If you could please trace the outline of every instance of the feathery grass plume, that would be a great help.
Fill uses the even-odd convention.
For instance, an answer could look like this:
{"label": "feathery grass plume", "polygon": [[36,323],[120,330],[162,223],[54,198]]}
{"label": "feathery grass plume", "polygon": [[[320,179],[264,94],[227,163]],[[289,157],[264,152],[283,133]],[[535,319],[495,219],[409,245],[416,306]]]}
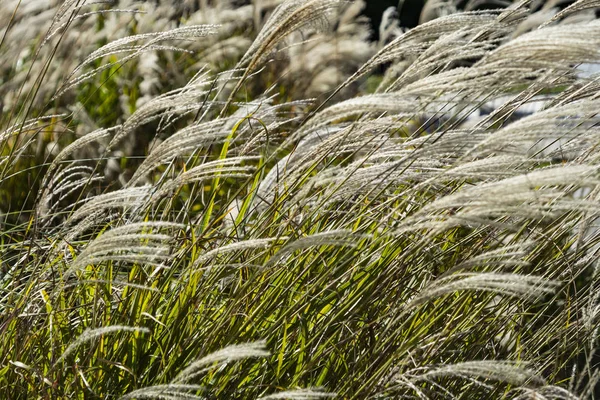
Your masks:
{"label": "feathery grass plume", "polygon": [[[157,46],[155,43],[168,40],[187,40],[202,37],[214,33],[216,26],[185,26],[174,30],[153,34],[147,34],[137,35],[112,42],[94,52],[76,68],[73,71],[67,78],[65,82],[55,95],[54,98],[58,98],[66,92],[76,86],[89,79],[93,76],[116,65],[121,65],[140,55],[142,52],[159,50],[182,51],[186,50],[170,46]],[[108,63],[75,77],[73,75],[86,66],[98,59],[121,52],[133,52],[117,62]],[[142,46],[124,46],[142,39],[152,39]]]}
{"label": "feathery grass plume", "polygon": [[[329,23],[327,14],[331,12],[341,4],[340,0],[284,0],[275,10],[266,22],[258,34],[256,38],[238,64],[238,68],[246,67],[244,74],[233,89],[226,104],[228,105],[233,101],[233,97],[239,90],[250,73],[255,70],[268,55],[274,50],[277,45],[293,32],[310,24],[317,26],[320,24],[325,24]],[[227,105],[221,114],[227,110]]]}
{"label": "feathery grass plume", "polygon": [[540,25],[540,29],[554,22],[565,18],[575,13],[585,10],[600,8],[600,1],[596,0],[577,0],[561,11],[555,14],[553,17],[543,24]]}
{"label": "feathery grass plume", "polygon": [[[75,222],[84,218],[88,218],[93,215],[100,216],[112,209],[120,209],[124,210],[128,208],[139,206],[140,202],[149,196],[152,188],[148,185],[132,188],[127,188],[116,191],[103,194],[92,197],[73,213],[68,217],[67,224],[72,226]],[[69,229],[75,230],[76,226]]]}
{"label": "feathery grass plume", "polygon": [[[261,181],[258,189],[259,197],[265,200],[272,196],[278,180],[282,180],[284,176],[297,169],[306,170],[301,166],[307,166],[309,160],[319,159],[319,154],[315,154],[320,150],[326,152],[331,148],[327,144],[329,137],[341,132],[344,128],[337,126],[314,130],[312,133],[298,139],[298,143],[295,149],[289,154],[283,157],[275,164]],[[345,133],[343,137],[348,137]],[[285,147],[285,144],[280,147]]]}
{"label": "feathery grass plume", "polygon": [[441,38],[448,34],[452,34],[459,30],[464,29],[474,30],[478,28],[480,32],[495,32],[493,24],[497,21],[498,17],[497,13],[485,12],[472,12],[468,13],[463,13],[453,14],[429,21],[410,30],[398,37],[383,48],[360,68],[360,69],[339,87],[343,88],[380,65],[402,59],[407,59],[418,56],[432,44],[436,39]]}
{"label": "feathery grass plume", "polygon": [[529,173],[508,178],[493,182],[486,183],[459,191],[429,204],[422,209],[424,213],[437,210],[461,206],[466,198],[481,202],[487,198],[493,201],[494,196],[499,201],[510,200],[512,195],[517,199],[521,192],[527,197],[535,188],[539,192],[543,191],[544,187],[561,185],[594,186],[599,183],[595,176],[599,170],[596,166],[584,165],[567,165],[565,166],[543,168]]}
{"label": "feathery grass plume", "polygon": [[198,400],[205,399],[205,397],[192,394],[190,392],[206,391],[206,387],[199,385],[169,384],[157,385],[135,390],[119,398],[123,400],[132,399],[152,399],[175,400],[182,399]]}
{"label": "feathery grass plume", "polygon": [[[278,116],[277,110],[286,105],[271,106],[267,100],[242,105],[240,109],[230,117],[221,118],[190,125],[170,136],[152,150],[148,156],[138,168],[128,184],[130,186],[134,185],[155,168],[180,156],[187,156],[194,152],[215,144],[228,143],[226,147],[244,144],[243,153],[247,152],[248,146],[257,141],[277,128],[294,120],[295,118],[282,118]],[[260,124],[252,123],[260,120]]]}
{"label": "feathery grass plume", "polygon": [[148,333],[152,332],[148,328],[142,327],[136,327],[115,325],[113,326],[109,326],[93,329],[86,330],[74,341],[69,345],[53,365],[54,369],[78,349],[82,345],[88,342],[90,342],[105,335],[121,332],[142,333]]}
{"label": "feathery grass plume", "polygon": [[313,0],[306,1],[292,0],[285,0],[282,4],[278,6],[266,22],[257,36],[255,40],[246,53],[239,62],[238,66],[246,66],[248,72],[255,69],[260,62],[265,59],[274,48],[280,42],[291,33],[306,25],[310,24],[327,23],[327,14],[340,4],[340,0],[325,0],[321,1]]}
{"label": "feathery grass plume", "polygon": [[[53,20],[52,26],[48,31],[40,47],[42,47],[55,36],[62,31],[69,25],[75,23],[75,21],[86,18],[90,16],[96,16],[101,14],[105,14],[112,13],[110,14],[121,13],[136,14],[143,13],[143,11],[132,9],[116,9],[112,8],[107,10],[99,10],[91,11],[76,15],[69,21],[62,22],[60,20],[65,18],[66,14],[60,10],[56,14],[61,18]],[[90,4],[83,4],[77,7],[78,12],[84,7]],[[58,22],[61,22],[60,25],[56,27],[53,26]]]}
{"label": "feathery grass plume", "polygon": [[45,181],[47,181],[48,177],[51,177],[53,172],[57,169],[62,162],[79,150],[94,142],[105,138],[121,128],[121,125],[104,129],[98,129],[83,136],[74,141],[63,149],[61,151],[52,161],[45,176]]}
{"label": "feathery grass plume", "polygon": [[571,165],[534,170],[530,173],[470,187],[427,204],[415,214],[401,223],[398,233],[420,229],[431,229],[430,235],[434,235],[450,227],[471,224],[478,225],[492,223],[492,219],[508,215],[517,218],[540,220],[556,218],[560,215],[570,211],[595,210],[596,206],[591,201],[568,198],[566,191],[554,188],[558,186],[594,187],[598,184],[594,176],[598,170],[595,166],[581,165]]}
{"label": "feathery grass plume", "polygon": [[[415,100],[406,98],[393,93],[375,94],[347,100],[324,109],[309,120],[302,130],[312,129],[313,130],[318,129],[337,120],[343,120],[351,116],[369,112],[374,113],[393,112],[399,114],[414,111],[415,107]],[[294,139],[298,140],[298,135]]]}
{"label": "feathery grass plume", "polygon": [[[279,52],[286,55],[288,66],[281,73],[282,84],[292,84],[295,90],[290,94],[295,99],[318,97],[323,93],[334,89],[350,74],[359,68],[367,59],[373,55],[375,48],[368,40],[369,34],[368,25],[363,22],[360,14],[365,5],[363,1],[341,2],[336,12],[330,14],[330,28],[310,34],[310,38],[306,40],[306,35],[301,31],[292,33],[287,40],[290,44]],[[338,98],[346,98],[355,94],[358,88],[354,87],[347,90],[340,94]]]}
{"label": "feathery grass plume", "polygon": [[252,172],[256,169],[252,165],[246,166],[241,165],[245,162],[249,162],[256,161],[257,157],[248,157],[235,157],[207,162],[192,168],[178,175],[173,179],[164,183],[157,192],[152,195],[152,199],[159,199],[176,190],[186,184],[200,182],[218,177],[223,178],[234,178],[239,179],[252,177]]}
{"label": "feathery grass plume", "polygon": [[138,168],[128,184],[129,186],[134,185],[155,168],[162,164],[172,160],[176,157],[188,155],[194,151],[208,145],[223,143],[229,135],[227,120],[216,120],[189,126],[171,136],[154,148],[148,156]]}
{"label": "feathery grass plume", "polygon": [[535,150],[535,144],[540,149],[534,156],[543,155],[553,157],[560,151],[563,159],[572,159],[586,153],[582,149],[592,144],[597,134],[596,124],[598,120],[596,113],[597,101],[583,100],[560,106],[555,106],[516,121],[499,130],[487,139],[470,149],[469,153],[476,157],[480,157],[490,152],[507,151],[514,153]]}
{"label": "feathery grass plume", "polygon": [[174,239],[171,235],[160,233],[151,233],[155,230],[182,228],[179,224],[163,222],[144,222],[142,223],[131,223],[106,231],[88,244],[71,265],[70,270],[75,271],[89,264],[97,264],[107,261],[119,261],[149,265],[157,267],[164,267],[164,263],[172,258],[170,242]]}
{"label": "feathery grass plume", "polygon": [[275,264],[288,255],[298,250],[316,246],[345,246],[356,247],[358,246],[357,239],[364,239],[369,237],[362,235],[358,235],[348,230],[339,229],[337,230],[327,231],[294,240],[287,244],[271,257],[266,265],[268,267]]}
{"label": "feathery grass plume", "polygon": [[566,104],[570,102],[574,102],[585,99],[597,99],[598,87],[600,81],[599,77],[587,80],[579,80],[573,83],[562,92],[558,94],[550,101],[548,103],[547,107],[557,106]]}
{"label": "feathery grass plume", "polygon": [[426,372],[415,377],[417,380],[453,376],[469,378],[476,378],[499,381],[511,384],[517,386],[528,386],[539,387],[545,384],[544,380],[532,371],[528,369],[524,369],[513,362],[508,362],[485,360],[480,361],[472,361],[450,365],[446,365],[430,369]]}
{"label": "feathery grass plume", "polygon": [[222,349],[208,355],[192,363],[182,370],[174,379],[172,383],[183,383],[188,382],[196,377],[200,374],[216,366],[231,362],[249,358],[260,358],[269,356],[270,352],[266,350],[266,341],[257,341],[255,342],[233,345],[228,346]]}
{"label": "feathery grass plume", "polygon": [[63,118],[67,116],[66,114],[56,114],[52,115],[48,115],[26,120],[21,122],[16,123],[4,129],[0,134],[0,143],[4,142],[12,136],[18,135],[20,131],[26,131],[38,126],[40,122],[44,122],[50,120]]}
{"label": "feathery grass plume", "polygon": [[[70,156],[93,143],[109,136],[120,129],[120,125],[106,129],[98,129],[74,141],[68,145],[53,159],[44,176],[42,183],[43,190],[38,202],[38,211],[40,218],[44,218],[50,213],[49,204],[51,198],[61,191],[58,182],[59,177],[65,176],[73,177],[68,171],[73,172],[74,169],[79,170],[83,166],[69,166],[62,170],[57,172],[63,162]],[[97,177],[90,179],[87,184],[91,184]]]}
{"label": "feathery grass plume", "polygon": [[466,178],[483,182],[487,180],[494,180],[512,176],[526,171],[538,162],[537,160],[517,155],[497,155],[483,158],[472,161],[459,164],[448,169],[443,170],[441,174],[433,179],[442,179],[446,178],[451,179],[462,178]]}
{"label": "feathery grass plume", "polygon": [[461,29],[438,39],[422,52],[416,58],[402,73],[399,77],[392,82],[384,80],[379,86],[385,88],[388,92],[396,90],[407,84],[416,80],[421,77],[427,76],[433,71],[441,72],[447,68],[451,68],[469,59],[477,59],[485,55],[497,46],[498,38],[474,41],[471,37],[480,31],[480,27],[469,29]]}
{"label": "feathery grass plume", "polygon": [[585,23],[554,26],[533,31],[520,36],[504,44],[484,57],[479,63],[496,67],[509,66],[513,67],[517,66],[534,69],[549,68],[567,71],[571,69],[570,63],[592,62],[600,58],[600,53],[595,50],[600,42],[600,23],[596,21]]}
{"label": "feathery grass plume", "polygon": [[521,394],[513,398],[515,400],[527,400],[531,399],[550,400],[579,400],[582,398],[575,395],[568,391],[563,388],[556,386],[545,386],[538,388],[531,388],[523,387],[512,390],[515,392],[521,392]]}
{"label": "feathery grass plume", "polygon": [[479,273],[474,274],[464,273],[456,274],[437,280],[432,284],[424,289],[410,301],[407,307],[410,308],[420,305],[438,297],[459,291],[472,290],[489,291],[499,293],[505,295],[517,297],[528,300],[536,300],[544,295],[554,293],[559,283],[547,280],[541,277],[515,274]]}
{"label": "feathery grass plume", "polygon": [[196,269],[200,265],[217,256],[226,253],[241,251],[249,249],[270,249],[270,245],[274,242],[285,240],[288,239],[285,237],[278,237],[274,238],[252,239],[229,244],[223,246],[209,251],[200,255],[192,265],[192,269]]}
{"label": "feathery grass plume", "polygon": [[[75,166],[71,165],[56,175],[56,177],[50,181],[45,192],[43,192],[37,209],[40,220],[44,222],[44,218],[57,216],[54,212],[57,207],[62,204],[65,199],[73,194],[80,189],[84,189],[97,182],[102,182],[104,178],[94,173],[94,171],[91,167],[81,166]],[[63,213],[67,210],[73,209],[67,206]]]}
{"label": "feathery grass plume", "polygon": [[207,72],[199,76],[183,88],[174,90],[156,97],[145,103],[132,114],[122,125],[120,130],[113,137],[107,148],[112,149],[124,138],[133,132],[137,128],[143,125],[161,118],[169,118],[180,115],[190,114],[197,111],[197,109],[206,103],[205,96],[209,93],[208,88],[211,82],[207,77]]}
{"label": "feathery grass plume", "polygon": [[197,37],[201,35],[211,34],[216,27],[214,26],[194,26],[190,27],[185,27],[167,32],[159,32],[135,35],[112,41],[91,53],[83,62],[71,72],[70,77],[74,75],[80,70],[89,64],[108,55],[120,52],[136,50],[141,48],[141,46],[132,46],[129,44],[146,39],[153,39],[151,43],[162,41],[170,40],[174,38]]}
{"label": "feathery grass plume", "polygon": [[273,400],[277,399],[284,400],[284,399],[291,400],[309,400],[325,398],[332,398],[336,397],[336,393],[330,393],[323,391],[315,389],[300,389],[298,390],[293,390],[276,393],[269,395],[260,397],[259,400]]}
{"label": "feathery grass plume", "polygon": [[[333,193],[329,193],[332,201],[346,193],[356,190],[354,186],[363,184],[369,179],[368,175],[377,179],[372,184],[377,185],[386,174],[387,166],[375,166],[371,169],[358,167],[370,164],[368,159],[384,153],[387,148],[385,144],[388,137],[383,135],[373,135],[367,131],[355,126],[351,126],[344,129],[320,129],[305,137],[292,154],[282,159],[271,171],[259,186],[258,192],[261,203],[257,205],[258,210],[271,202],[273,195],[273,190],[283,190],[290,198],[290,204],[307,205],[310,201],[309,195],[320,189],[332,188]],[[360,158],[353,164],[344,169],[332,166],[326,170],[317,166],[330,156],[338,157],[353,156],[360,152],[370,155],[364,159]],[[347,176],[358,170],[367,172],[362,176]],[[312,170],[320,170],[320,173],[310,177],[305,176]],[[395,158],[398,153],[382,155],[381,158]],[[297,182],[307,182],[293,192],[289,189],[298,186]],[[368,125],[373,128],[373,123]]]}
{"label": "feathery grass plume", "polygon": [[525,259],[528,254],[528,252],[535,242],[526,243],[527,242],[504,246],[497,249],[490,250],[469,258],[455,265],[444,273],[443,276],[474,267],[492,265],[494,268],[499,267],[503,269],[507,268],[522,267],[530,266],[530,262]]}
{"label": "feathery grass plume", "polygon": [[[366,156],[364,159],[360,159],[346,168],[332,169],[323,173],[311,180],[311,184],[307,186],[296,195],[298,204],[305,204],[299,199],[307,194],[307,190],[316,191],[322,190],[323,201],[318,202],[319,206],[326,206],[351,199],[358,193],[369,193],[380,190],[383,192],[392,193],[397,189],[407,184],[426,179],[429,175],[427,171],[433,171],[442,165],[438,163],[420,160],[407,167],[402,167],[402,160],[398,161],[380,162],[369,166],[370,160]],[[392,160],[391,154],[386,156]],[[381,157],[386,157],[384,152]]]}

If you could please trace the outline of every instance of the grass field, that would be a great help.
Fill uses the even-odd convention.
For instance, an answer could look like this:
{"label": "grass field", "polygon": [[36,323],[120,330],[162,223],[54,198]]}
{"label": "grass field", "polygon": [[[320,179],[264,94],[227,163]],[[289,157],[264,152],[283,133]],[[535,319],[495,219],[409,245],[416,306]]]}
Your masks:
{"label": "grass field", "polygon": [[404,29],[393,12],[385,12],[374,43],[361,1],[324,0],[224,1],[176,1],[0,0],[0,398],[12,399],[550,399],[595,399],[599,378],[598,325],[600,321],[599,216],[600,210],[600,22],[595,18],[598,0],[579,0],[567,7],[521,1],[490,11],[439,0],[428,0],[416,28]]}

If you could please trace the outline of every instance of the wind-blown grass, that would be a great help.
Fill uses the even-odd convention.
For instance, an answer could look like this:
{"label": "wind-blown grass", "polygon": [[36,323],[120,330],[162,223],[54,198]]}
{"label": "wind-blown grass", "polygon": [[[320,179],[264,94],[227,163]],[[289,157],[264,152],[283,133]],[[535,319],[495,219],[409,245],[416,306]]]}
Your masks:
{"label": "wind-blown grass", "polygon": [[[0,5],[0,59],[0,209],[2,216],[0,238],[0,398],[242,399],[391,398],[438,399],[593,399],[598,382],[599,265],[599,75],[589,72],[600,59],[600,25],[591,12],[598,2],[581,0],[564,10],[531,11],[526,0],[499,10],[458,12],[453,4],[444,4],[442,17],[431,2],[419,27],[402,32],[387,12],[383,29],[390,37],[372,45],[360,14],[361,2],[283,0],[236,7],[230,1],[170,4],[155,3],[15,0]],[[373,74],[383,65],[388,65],[381,80]]]}

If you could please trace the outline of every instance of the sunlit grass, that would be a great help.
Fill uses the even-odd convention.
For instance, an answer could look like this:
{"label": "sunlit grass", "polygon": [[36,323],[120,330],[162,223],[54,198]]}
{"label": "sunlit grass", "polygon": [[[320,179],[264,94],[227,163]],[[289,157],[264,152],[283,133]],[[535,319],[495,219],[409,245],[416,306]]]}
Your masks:
{"label": "sunlit grass", "polygon": [[[26,0],[0,4],[0,20],[11,21],[0,32],[1,151],[0,166],[0,398],[314,399],[318,398],[511,399],[592,399],[597,385],[598,262],[598,75],[582,76],[579,64],[598,62],[600,24],[585,12],[594,2],[566,10],[547,26],[524,2],[503,10],[450,13],[403,32],[392,24],[381,44],[372,44],[360,16],[361,2],[285,0],[260,12],[252,6],[204,5],[198,10],[123,1],[113,5],[71,0],[56,5]],[[563,19],[572,12],[582,20],[568,25]],[[384,77],[374,73],[386,65]]]}

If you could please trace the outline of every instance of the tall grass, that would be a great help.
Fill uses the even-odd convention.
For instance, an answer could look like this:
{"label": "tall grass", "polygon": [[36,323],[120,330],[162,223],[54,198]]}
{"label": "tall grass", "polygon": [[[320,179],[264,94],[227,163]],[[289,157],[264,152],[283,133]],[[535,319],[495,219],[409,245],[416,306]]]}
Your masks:
{"label": "tall grass", "polygon": [[1,269],[0,278],[0,398],[314,399],[318,398],[511,399],[593,399],[599,378],[597,345],[600,302],[598,262],[600,76],[590,72],[600,59],[600,24],[592,15],[598,1],[581,0],[560,12],[548,6],[534,13],[526,0],[498,10],[457,12],[451,4],[428,3],[419,26],[404,32],[387,12],[379,44],[371,44],[359,1],[285,0],[236,7],[229,1],[157,3],[13,0],[0,3],[0,148]]}

